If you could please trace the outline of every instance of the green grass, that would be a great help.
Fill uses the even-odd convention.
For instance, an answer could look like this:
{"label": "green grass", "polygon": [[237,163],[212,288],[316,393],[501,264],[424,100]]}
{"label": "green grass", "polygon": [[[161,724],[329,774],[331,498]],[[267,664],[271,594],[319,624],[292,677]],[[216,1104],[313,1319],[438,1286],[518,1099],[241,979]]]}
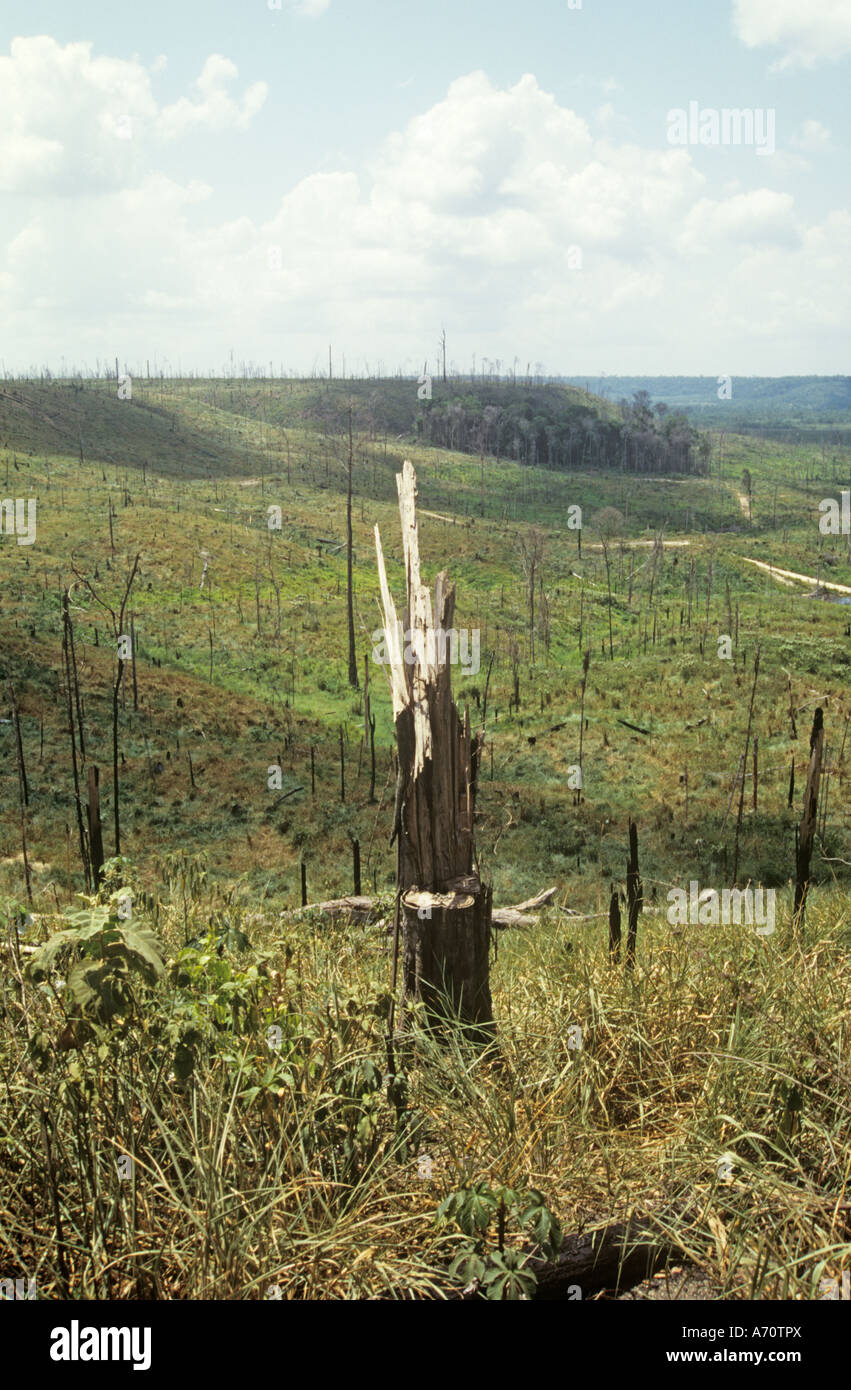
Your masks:
{"label": "green grass", "polygon": [[[62,999],[18,975],[13,953],[3,953],[2,1085],[10,1103],[0,1144],[4,1275],[38,1271],[43,1294],[60,1291],[55,1217],[38,1118],[46,1096],[63,1156],[58,1198],[75,1296],[254,1297],[276,1282],[288,1297],[435,1293],[461,1238],[432,1219],[457,1177],[541,1188],[567,1230],[647,1207],[674,1223],[682,1248],[710,1272],[721,1297],[813,1297],[820,1273],[847,1267],[849,1234],[837,1202],[847,1190],[847,995],[851,834],[847,792],[849,609],[776,582],[743,556],[851,584],[848,537],[820,537],[817,501],[849,485],[848,451],[716,437],[708,477],[668,478],[560,472],[433,449],[400,438],[412,383],[387,383],[368,420],[369,383],[333,383],[334,418],[353,396],[357,418],[354,475],[355,615],[360,678],[380,621],[372,528],[378,523],[396,601],[405,591],[394,476],[406,456],[417,467],[424,574],[447,568],[458,589],[457,626],[481,629],[482,670],[452,675],[457,698],[480,720],[492,653],[476,830],[477,851],[500,906],[550,886],[588,921],[546,914],[538,930],[501,934],[493,979],[502,1063],[414,1042],[406,1065],[413,1118],[400,1139],[394,1105],[357,1070],[365,1061],[382,1070],[389,966],[384,933],[293,918],[304,860],[311,901],[351,891],[351,838],[360,840],[364,892],[392,890],[392,717],[383,669],[369,663],[378,760],[371,802],[362,693],[346,681],[345,557],[322,544],[345,539],[345,439],[331,432],[327,388],[314,383],[134,382],[132,403],[114,400],[114,386],[6,383],[0,398],[0,461],[6,497],[38,497],[37,544],[0,540],[0,679],[15,681],[30,796],[25,822],[39,939],[82,891],[61,656],[61,590],[70,584],[88,763],[99,765],[106,853],[112,853],[111,686],[116,664],[104,612],[75,578],[75,570],[114,604],[137,552],[141,564],[131,603],[137,635],[137,710],[128,668],[119,711],[122,847],[169,959],[187,938],[228,917],[245,925],[253,946],[232,968],[257,967],[255,1024],[206,1037],[188,1093],[173,1087],[174,1021],[209,1003],[208,981],[161,981],[126,1027],[68,1052],[32,1049],[37,1034],[56,1041],[65,1026]],[[762,654],[753,725],[760,743],[757,809],[745,784],[738,878],[775,887],[787,904],[813,711],[822,705],[832,765],[824,832],[817,839],[811,909],[798,938],[784,919],[768,942],[737,929],[690,928],[678,937],[664,920],[672,885],[730,883],[739,795],[732,783],[743,750],[756,647]],[[636,819],[646,899],[635,982],[607,963],[604,920],[612,885],[624,882],[628,818]],[[308,1040],[296,1059],[298,1095],[239,1101],[267,1060],[261,1027],[293,1001]],[[0,787],[0,898],[25,899],[14,741],[4,723],[5,774]],[[132,1216],[112,1156],[148,1113]],[[534,526],[542,538],[533,657],[522,549]],[[590,650],[581,801],[567,786],[579,756],[581,666]],[[181,891],[163,856],[177,850],[184,863],[203,851],[207,874]],[[596,518],[611,507],[624,518],[609,551],[612,604]],[[436,1164],[431,1184],[416,1178],[416,1149],[424,1145]],[[739,505],[743,468],[753,475],[753,520]],[[565,519],[572,504],[583,507],[582,552]],[[805,1097],[784,1132],[784,1087]],[[591,1040],[574,1056],[565,1039],[571,1021]],[[717,1180],[718,1154],[735,1153],[732,1182]],[[267,768],[282,765],[282,792],[267,789]],[[718,659],[718,636],[735,639],[732,661]],[[521,705],[510,710],[515,644]],[[269,505],[282,507],[281,532],[266,527]],[[345,801],[340,788],[339,729],[345,748]],[[654,550],[656,536],[685,544]]]}
{"label": "green grass", "polygon": [[[634,978],[607,958],[604,924],[546,914],[538,928],[501,934],[493,975],[499,1057],[470,1053],[459,1039],[442,1048],[415,1033],[400,1051],[406,1090],[401,1114],[386,1094],[387,937],[380,928],[331,927],[319,919],[270,919],[249,910],[250,894],[229,898],[197,887],[158,904],[152,923],[170,966],[162,985],[138,991],[128,1016],[88,1035],[67,1022],[63,993],[20,976],[13,960],[4,988],[3,1120],[0,1135],[2,1270],[34,1272],[42,1298],[257,1298],[276,1285],[284,1298],[442,1297],[451,1289],[446,1268],[464,1244],[459,1231],[435,1222],[437,1205],[449,1192],[478,1182],[539,1189],[566,1230],[593,1229],[634,1210],[657,1217],[689,1259],[708,1274],[717,1298],[811,1298],[851,1260],[847,1211],[849,1106],[846,992],[851,903],[847,894],[814,898],[803,930],[793,933],[783,901],[774,935],[761,939],[740,929],[688,927],[676,935],[651,911],[641,918],[639,964]],[[253,945],[237,954],[182,945],[210,923],[248,931]],[[42,1112],[48,1114],[53,1168],[48,1167],[40,1132]],[[283,1024],[284,1046],[270,1053],[266,1029]],[[122,1179],[118,1156],[134,1157],[134,1179]],[[424,1179],[417,1159],[431,1159]]]}

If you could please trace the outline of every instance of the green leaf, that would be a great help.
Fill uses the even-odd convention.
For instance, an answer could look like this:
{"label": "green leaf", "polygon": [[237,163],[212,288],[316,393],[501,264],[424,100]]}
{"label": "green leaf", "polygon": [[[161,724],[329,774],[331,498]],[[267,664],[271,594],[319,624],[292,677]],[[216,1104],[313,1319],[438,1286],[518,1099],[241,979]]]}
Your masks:
{"label": "green leaf", "polygon": [[72,924],[72,928],[79,939],[86,939],[103,930],[110,919],[110,908],[103,906],[98,906],[83,910],[71,910],[64,914],[65,920]]}
{"label": "green leaf", "polygon": [[519,1224],[530,1230],[538,1243],[548,1255],[555,1255],[561,1247],[563,1240],[561,1224],[555,1215],[549,1211],[542,1193],[536,1189],[527,1189],[527,1204],[519,1214]]}
{"label": "green leaf", "polygon": [[490,1266],[482,1280],[489,1299],[520,1300],[531,1299],[537,1285],[536,1277],[532,1271],[526,1268],[527,1257],[517,1250],[510,1247],[503,1252],[493,1252],[490,1256]]}
{"label": "green leaf", "polygon": [[492,1270],[484,1278],[483,1283],[486,1289],[488,1299],[493,1301],[502,1300],[504,1291],[508,1276]]}
{"label": "green leaf", "polygon": [[26,972],[34,979],[50,970],[63,947],[73,945],[79,941],[79,934],[73,930],[62,930],[50,938],[31,958]]}
{"label": "green leaf", "polygon": [[249,937],[240,929],[236,927],[232,927],[221,935],[220,939],[229,950],[235,953],[244,951],[250,947],[251,943]]}
{"label": "green leaf", "polygon": [[67,976],[67,993],[81,1009],[86,1010],[96,1003],[100,995],[101,991],[99,987],[101,983],[99,967],[87,961],[82,961],[74,965]]}
{"label": "green leaf", "polygon": [[458,1279],[465,1286],[476,1280],[481,1281],[485,1273],[485,1265],[483,1260],[473,1252],[463,1251],[453,1260],[449,1270],[450,1277]]}
{"label": "green leaf", "polygon": [[128,950],[137,956],[147,965],[155,978],[164,975],[165,966],[158,949],[158,944],[154,935],[149,929],[142,928],[134,930],[125,928],[123,932],[123,938]]}

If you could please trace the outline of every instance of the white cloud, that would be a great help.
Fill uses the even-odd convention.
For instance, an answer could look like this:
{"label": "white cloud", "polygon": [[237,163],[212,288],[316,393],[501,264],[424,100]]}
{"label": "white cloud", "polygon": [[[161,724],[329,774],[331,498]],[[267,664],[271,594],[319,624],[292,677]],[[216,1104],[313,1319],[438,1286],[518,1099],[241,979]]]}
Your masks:
{"label": "white cloud", "polygon": [[831,132],[823,123],[815,119],[809,119],[804,121],[799,131],[794,132],[790,138],[790,143],[796,148],[809,153],[816,153],[829,149],[831,144]]}
{"label": "white cloud", "polygon": [[694,204],[684,219],[680,241],[682,248],[690,252],[712,253],[724,249],[782,246],[792,248],[801,244],[794,216],[794,201],[791,195],[766,189],[759,189],[746,193],[740,193],[719,201],[701,199]]}
{"label": "white cloud", "polygon": [[226,89],[238,77],[238,70],[231,61],[219,55],[211,55],[206,61],[200,75],[194,84],[196,95],[194,99],[182,98],[174,104],[166,107],[157,115],[157,128],[168,138],[179,136],[194,128],[216,131],[231,128],[246,129],[265,102],[269,90],[265,82],[254,82],[246,89],[241,102],[234,100]]}
{"label": "white cloud", "polygon": [[324,14],[330,7],[330,0],[294,0],[293,7],[296,13],[305,17],[312,18],[317,18]]}
{"label": "white cloud", "polygon": [[770,46],[780,47],[784,52],[774,65],[776,69],[800,67],[810,68],[823,61],[834,61],[851,54],[851,3],[847,0],[734,0],[734,27],[739,38],[749,47]]}
{"label": "white cloud", "polygon": [[[73,199],[39,197],[18,224],[0,259],[0,311],[25,363],[103,358],[106,339],[130,361],[159,353],[203,368],[222,365],[231,346],[247,358],[304,367],[333,340],[353,362],[356,353],[390,364],[419,362],[439,323],[451,324],[452,350],[467,365],[471,351],[509,358],[517,350],[562,370],[585,370],[590,359],[614,370],[702,371],[719,359],[728,371],[839,370],[851,295],[844,268],[851,253],[851,216],[845,210],[809,223],[786,192],[741,186],[741,164],[729,163],[739,180],[714,197],[688,149],[650,148],[595,137],[582,115],[561,106],[528,75],[504,90],[476,71],[452,83],[443,99],[388,137],[365,172],[316,172],[280,194],[265,221],[239,215],[217,222],[206,186],[166,177],[156,169],[157,137],[249,119],[250,97],[228,104],[236,70],[224,57],[209,58],[190,100],[150,111],[151,140],[113,141],[137,149],[141,167],[131,181],[86,184]],[[39,121],[37,110],[19,133],[30,180],[58,178],[51,162],[68,157],[56,127]],[[582,269],[570,268],[574,247],[582,249]]]}
{"label": "white cloud", "polygon": [[191,97],[161,108],[151,89],[151,71],[161,72],[165,60],[157,58],[149,71],[141,62],[93,54],[90,41],[61,45],[49,36],[13,38],[8,56],[0,56],[0,192],[74,196],[134,185],[149,168],[151,146],[195,128],[215,131],[230,127],[244,129],[262,105],[266,95],[266,84],[254,82],[237,101],[226,90],[237,78],[235,65],[215,54],[207,58]]}

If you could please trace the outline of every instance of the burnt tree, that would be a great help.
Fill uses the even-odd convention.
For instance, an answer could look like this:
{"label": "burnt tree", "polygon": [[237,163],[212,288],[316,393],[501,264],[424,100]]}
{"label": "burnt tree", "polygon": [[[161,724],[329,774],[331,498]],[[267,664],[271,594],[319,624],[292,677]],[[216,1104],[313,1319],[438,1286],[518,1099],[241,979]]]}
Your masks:
{"label": "burnt tree", "polygon": [[489,984],[492,890],[481,882],[476,862],[473,832],[477,775],[484,734],[471,735],[468,708],[462,721],[452,697],[447,641],[453,628],[455,589],[443,571],[436,578],[433,597],[421,579],[416,508],[417,489],[414,468],[408,460],[397,477],[407,588],[407,604],[402,625],[390,594],[378,527],[375,532],[387,662],[391,684],[398,762],[393,840],[398,840],[398,892],[400,910],[403,1017],[416,1000],[424,1004],[429,1025],[437,1029],[448,1020],[459,1019],[473,1040],[486,1041],[493,1036],[492,1004]]}
{"label": "burnt tree", "polygon": [[629,824],[629,854],[626,883],[628,908],[628,925],[626,959],[627,970],[634,970],[635,964],[638,918],[643,906],[643,888],[639,871],[637,826],[630,817]]}
{"label": "burnt tree", "polygon": [[824,743],[823,709],[816,708],[810,740],[810,755],[802,818],[798,832],[796,852],[796,882],[794,902],[794,921],[803,919],[810,879],[810,866],[817,825],[817,812]]}

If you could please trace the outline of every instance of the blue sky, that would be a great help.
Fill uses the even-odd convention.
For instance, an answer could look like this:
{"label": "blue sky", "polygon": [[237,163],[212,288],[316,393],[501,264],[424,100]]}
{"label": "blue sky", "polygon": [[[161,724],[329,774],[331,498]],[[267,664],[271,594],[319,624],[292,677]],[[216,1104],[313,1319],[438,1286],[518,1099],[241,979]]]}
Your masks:
{"label": "blue sky", "polygon": [[[325,360],[330,340],[338,366],[412,370],[434,354],[442,326],[453,363],[531,361],[554,373],[769,374],[847,371],[851,215],[847,179],[851,0],[723,0],[717,4],[538,0],[533,4],[334,0],[150,3],[140,7],[6,1],[0,23],[0,351],[6,370],[108,360],[220,371],[229,357],[302,372]],[[745,144],[671,144],[668,113],[693,103],[710,112],[733,108],[775,113],[772,153]]]}

